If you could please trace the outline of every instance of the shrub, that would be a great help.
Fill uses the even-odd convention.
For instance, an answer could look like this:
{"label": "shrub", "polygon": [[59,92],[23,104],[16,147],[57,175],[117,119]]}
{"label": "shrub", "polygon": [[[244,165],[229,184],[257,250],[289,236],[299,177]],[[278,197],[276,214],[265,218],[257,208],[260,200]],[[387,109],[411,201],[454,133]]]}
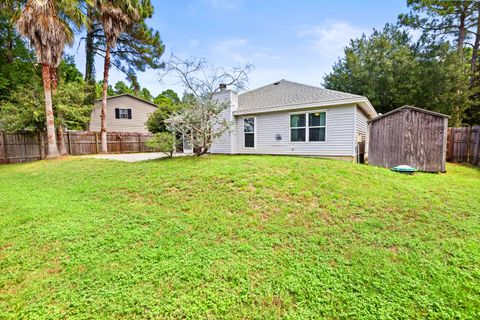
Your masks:
{"label": "shrub", "polygon": [[147,140],[147,145],[154,150],[160,152],[165,153],[168,157],[172,157],[175,150],[175,137],[172,133],[168,132],[159,132],[161,133],[156,133],[148,142]]}

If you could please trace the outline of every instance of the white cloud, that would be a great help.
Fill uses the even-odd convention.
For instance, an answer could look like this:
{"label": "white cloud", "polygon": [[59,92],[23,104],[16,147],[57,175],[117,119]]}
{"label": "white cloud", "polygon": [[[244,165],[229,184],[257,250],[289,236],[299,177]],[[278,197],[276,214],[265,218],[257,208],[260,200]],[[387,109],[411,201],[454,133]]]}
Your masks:
{"label": "white cloud", "polygon": [[246,63],[250,61],[247,57],[240,53],[240,51],[244,50],[248,43],[248,39],[240,38],[233,38],[231,39],[224,40],[216,44],[213,49],[215,53],[220,55],[236,63]]}
{"label": "white cloud", "polygon": [[310,48],[318,52],[321,56],[326,58],[335,59],[342,54],[343,50],[349,43],[350,39],[359,37],[367,31],[364,28],[350,24],[350,22],[329,20],[320,25],[310,26],[299,26],[299,31],[297,35],[301,38],[309,40]]}
{"label": "white cloud", "polygon": [[194,39],[188,39],[188,43],[187,47],[188,49],[192,49],[198,46],[199,42],[198,40]]}
{"label": "white cloud", "polygon": [[269,48],[264,47],[253,44],[251,44],[249,40],[244,38],[232,38],[218,42],[214,47],[213,45],[213,53],[224,62],[230,63],[231,62],[238,64],[252,63],[254,64],[263,60],[267,60],[271,59],[276,60],[282,58],[278,55],[272,55]]}

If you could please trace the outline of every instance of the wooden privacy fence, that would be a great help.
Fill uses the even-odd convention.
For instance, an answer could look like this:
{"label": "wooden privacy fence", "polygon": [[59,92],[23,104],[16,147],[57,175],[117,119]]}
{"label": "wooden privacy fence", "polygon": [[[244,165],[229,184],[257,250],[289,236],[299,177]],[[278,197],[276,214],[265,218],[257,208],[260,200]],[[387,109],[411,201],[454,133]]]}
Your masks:
{"label": "wooden privacy fence", "polygon": [[473,126],[475,127],[448,128],[447,151],[447,161],[452,162],[467,162],[480,167],[480,126]]}
{"label": "wooden privacy fence", "polygon": [[[0,164],[26,162],[44,159],[47,154],[46,134],[42,133],[32,134],[23,133],[19,134],[11,134],[0,132]],[[149,133],[113,132],[108,132],[107,136],[108,152],[115,153],[149,152],[153,151],[145,144],[153,135]],[[66,131],[63,136],[68,154],[73,155],[95,154],[100,152],[100,132],[78,131]]]}

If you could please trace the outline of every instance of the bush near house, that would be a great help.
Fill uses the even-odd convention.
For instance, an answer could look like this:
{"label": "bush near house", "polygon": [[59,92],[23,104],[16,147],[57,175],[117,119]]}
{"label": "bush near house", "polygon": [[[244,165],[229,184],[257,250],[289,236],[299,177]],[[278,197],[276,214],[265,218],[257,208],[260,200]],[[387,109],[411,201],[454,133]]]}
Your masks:
{"label": "bush near house", "polygon": [[175,152],[175,144],[176,142],[175,135],[169,132],[161,132],[154,134],[154,135],[151,139],[147,141],[147,145],[154,150],[160,152],[165,153],[168,157],[172,157],[174,152]]}
{"label": "bush near house", "polygon": [[36,318],[114,318],[267,319],[360,318],[375,319],[450,318],[472,319],[480,317],[480,209],[480,170],[469,166],[449,165],[446,174],[419,174],[407,176],[379,168],[314,158],[254,156],[211,156],[207,157],[186,157],[138,163],[73,158],[0,167],[0,319]]}

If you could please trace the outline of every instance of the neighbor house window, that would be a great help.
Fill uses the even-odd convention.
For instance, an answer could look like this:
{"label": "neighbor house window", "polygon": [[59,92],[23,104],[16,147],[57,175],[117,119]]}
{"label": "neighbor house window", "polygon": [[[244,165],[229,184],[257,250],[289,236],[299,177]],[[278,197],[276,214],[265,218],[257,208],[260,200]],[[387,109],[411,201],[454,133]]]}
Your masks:
{"label": "neighbor house window", "polygon": [[294,142],[322,142],[326,140],[326,112],[310,112],[312,113],[292,114],[290,115],[290,119],[291,141]]}
{"label": "neighbor house window", "polygon": [[115,115],[116,119],[132,119],[132,113],[131,109],[121,108],[116,108],[115,111]]}
{"label": "neighbor house window", "polygon": [[255,146],[255,119],[254,117],[250,117],[248,118],[244,118],[244,146],[247,148],[254,148]]}

